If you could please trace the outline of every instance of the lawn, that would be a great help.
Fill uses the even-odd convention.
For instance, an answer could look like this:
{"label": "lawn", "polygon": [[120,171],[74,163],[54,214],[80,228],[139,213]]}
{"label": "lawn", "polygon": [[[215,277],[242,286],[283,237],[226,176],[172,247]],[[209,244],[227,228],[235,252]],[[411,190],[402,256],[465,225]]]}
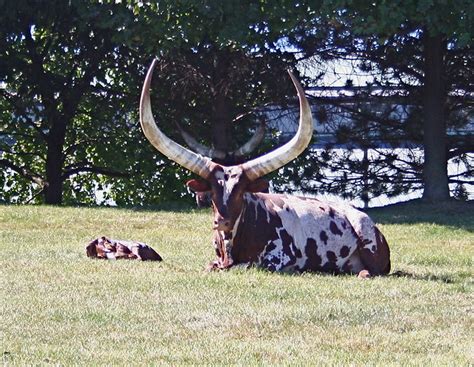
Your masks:
{"label": "lawn", "polygon": [[[390,243],[392,254],[392,275],[365,280],[350,276],[331,276],[319,274],[285,275],[251,269],[209,273],[202,271],[212,258],[210,215],[207,210],[140,210],[105,208],[71,208],[28,206],[0,206],[0,351],[3,364],[20,365],[148,365],[153,364],[186,365],[381,365],[439,365],[460,366],[474,364],[473,305],[474,203],[440,205],[405,204],[370,211]],[[100,235],[147,242],[164,257],[161,263],[92,260],[85,256],[84,246],[87,241]]]}

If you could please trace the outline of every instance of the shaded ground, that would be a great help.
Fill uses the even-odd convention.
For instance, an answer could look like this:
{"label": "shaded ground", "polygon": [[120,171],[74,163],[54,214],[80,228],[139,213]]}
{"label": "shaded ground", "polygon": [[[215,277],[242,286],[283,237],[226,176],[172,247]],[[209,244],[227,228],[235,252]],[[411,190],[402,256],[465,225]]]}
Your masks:
{"label": "shaded ground", "polygon": [[366,212],[375,218],[378,223],[387,224],[403,224],[426,223],[435,223],[441,225],[458,227],[470,231],[474,231],[474,201],[470,201],[466,202],[453,200],[448,202],[436,204],[428,204],[418,199],[407,202],[392,204],[385,207],[369,209]]}

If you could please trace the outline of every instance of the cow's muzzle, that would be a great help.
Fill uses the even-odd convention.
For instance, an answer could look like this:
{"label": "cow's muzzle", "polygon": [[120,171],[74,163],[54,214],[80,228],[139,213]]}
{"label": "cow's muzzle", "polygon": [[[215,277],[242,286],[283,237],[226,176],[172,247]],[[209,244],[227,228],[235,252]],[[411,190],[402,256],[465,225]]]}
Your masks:
{"label": "cow's muzzle", "polygon": [[216,219],[215,217],[213,229],[219,231],[228,232],[232,231],[232,225],[230,220],[226,218],[221,217],[217,217]]}

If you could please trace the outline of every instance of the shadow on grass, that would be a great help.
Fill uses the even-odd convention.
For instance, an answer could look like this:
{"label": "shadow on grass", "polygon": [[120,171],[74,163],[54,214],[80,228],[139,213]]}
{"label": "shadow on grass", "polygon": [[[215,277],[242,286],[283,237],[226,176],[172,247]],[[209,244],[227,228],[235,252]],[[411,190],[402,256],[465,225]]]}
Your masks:
{"label": "shadow on grass", "polygon": [[451,274],[433,275],[435,274],[416,274],[403,271],[396,271],[386,276],[388,277],[413,279],[415,280],[430,281],[439,282],[447,284],[452,284],[459,283],[459,276]]}
{"label": "shadow on grass", "polygon": [[125,210],[140,212],[157,212],[161,211],[170,212],[182,212],[209,211],[209,208],[197,208],[194,203],[176,201],[174,202],[164,202],[156,205],[134,206],[128,206],[126,205],[120,206],[100,205],[75,203],[77,204],[62,204],[58,205],[42,204],[13,204],[0,202],[0,207],[13,207],[17,206],[19,207],[24,206],[52,208],[83,208],[98,209]]}
{"label": "shadow on grass", "polygon": [[[463,202],[454,200],[437,204],[431,204],[423,202],[419,199],[406,202],[394,204],[379,208],[373,208],[366,211],[377,223],[384,224],[407,224],[432,223],[456,228],[460,228],[474,233],[474,201]],[[140,207],[109,207],[119,210],[128,210],[140,212],[170,212],[189,213],[196,212],[211,213],[211,208],[197,208],[194,203],[184,202],[167,202],[156,205]]]}
{"label": "shadow on grass", "polygon": [[466,202],[453,200],[446,202],[433,204],[422,202],[420,199],[407,202],[399,203],[380,208],[375,208],[367,210],[368,214],[375,219],[377,223],[386,224],[407,224],[432,223],[466,230],[474,233],[474,201],[468,201]]}
{"label": "shadow on grass", "polygon": [[[365,210],[377,223],[384,224],[408,224],[431,223],[463,229],[474,233],[474,200],[465,202],[461,201],[453,200],[446,202],[434,204],[429,204],[418,199],[406,202],[398,203],[379,208],[372,208]],[[57,207],[76,207],[119,210],[150,213],[157,212],[167,212],[190,213],[198,212],[211,213],[211,208],[197,208],[194,203],[183,201],[176,201],[172,202],[164,202],[156,205],[138,206],[107,206],[85,205],[78,204],[74,205],[58,205]],[[0,203],[0,206],[10,206],[11,204]]]}
{"label": "shadow on grass", "polygon": [[123,209],[135,211],[140,212],[157,212],[161,211],[170,212],[177,212],[182,213],[200,211],[204,211],[207,209],[200,209],[196,207],[196,205],[191,204],[184,202],[167,202],[157,205],[152,205],[140,207],[120,207]]}
{"label": "shadow on grass", "polygon": [[61,207],[76,207],[93,208],[102,209],[104,208],[112,210],[119,210],[139,212],[149,213],[158,212],[175,212],[180,213],[205,212],[210,212],[210,208],[197,208],[195,203],[191,203],[183,201],[175,201],[173,202],[164,202],[159,204],[139,206],[129,206],[125,205],[121,206],[112,206],[90,205],[64,205]]}
{"label": "shadow on grass", "polygon": [[[457,274],[443,274],[439,275],[429,274],[417,274],[398,270],[386,275],[381,276],[369,277],[369,279],[380,278],[403,278],[421,281],[437,282],[447,284],[455,284],[462,283],[464,277]],[[326,273],[314,271],[296,272],[273,272],[263,269],[254,267],[254,271],[270,274],[280,277],[310,277],[312,276],[342,278],[357,278],[357,274]],[[238,271],[243,273],[242,268]],[[361,281],[365,281],[362,278]]]}

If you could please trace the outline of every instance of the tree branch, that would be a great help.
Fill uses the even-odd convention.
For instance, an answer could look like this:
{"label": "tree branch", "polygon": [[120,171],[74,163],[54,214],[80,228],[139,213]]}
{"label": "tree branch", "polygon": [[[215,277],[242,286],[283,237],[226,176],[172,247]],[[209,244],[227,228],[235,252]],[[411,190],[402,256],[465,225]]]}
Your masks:
{"label": "tree branch", "polygon": [[19,166],[5,159],[0,159],[0,166],[2,166],[10,169],[22,176],[35,183],[43,187],[47,186],[48,184],[42,177],[24,167]]}
{"label": "tree branch", "polygon": [[449,162],[449,160],[464,154],[469,153],[474,153],[474,144],[472,145],[470,145],[461,147],[451,150],[447,152],[447,159]]}
{"label": "tree branch", "polygon": [[123,178],[131,178],[133,174],[120,171],[116,171],[105,167],[89,166],[85,165],[64,171],[66,172],[62,175],[62,179],[65,179],[71,176],[76,174],[87,173],[92,173],[105,175],[110,177]]}
{"label": "tree branch", "polygon": [[16,152],[8,149],[3,148],[5,147],[0,146],[0,152],[2,152],[8,154],[20,156],[33,156],[38,157],[44,161],[45,161],[45,158],[41,156],[42,155],[37,152],[19,152],[21,151]]}
{"label": "tree branch", "polygon": [[[29,126],[33,128],[39,135],[39,136],[45,140],[47,139],[47,134],[44,133],[40,126],[33,121],[29,116],[28,118],[27,112],[21,106],[22,98],[18,95],[14,95],[3,90],[0,90],[0,94],[4,96],[6,101],[11,105],[14,111],[16,111],[16,115],[21,116]],[[8,132],[4,134],[9,134]]]}
{"label": "tree branch", "polygon": [[461,184],[474,185],[474,182],[470,181],[466,181],[458,179],[449,179],[448,177],[449,183],[456,183]]}

